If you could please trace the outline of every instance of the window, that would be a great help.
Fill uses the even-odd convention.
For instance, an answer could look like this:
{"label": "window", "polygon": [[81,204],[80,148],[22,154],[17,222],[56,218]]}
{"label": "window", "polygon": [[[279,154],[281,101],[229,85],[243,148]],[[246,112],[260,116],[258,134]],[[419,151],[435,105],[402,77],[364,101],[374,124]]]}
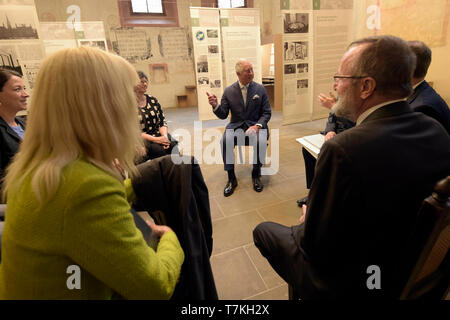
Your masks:
{"label": "window", "polygon": [[201,6],[203,7],[224,8],[240,8],[238,7],[247,8],[253,8],[253,4],[254,0],[201,0]]}
{"label": "window", "polygon": [[233,8],[244,7],[246,6],[245,1],[246,0],[218,0],[218,8]]}
{"label": "window", "polygon": [[118,0],[119,14],[121,21],[121,26],[126,27],[179,27],[178,15],[177,0]]}
{"label": "window", "polygon": [[162,14],[164,13],[163,9],[162,0],[131,0],[132,8],[132,12],[135,13],[143,13],[158,14]]}

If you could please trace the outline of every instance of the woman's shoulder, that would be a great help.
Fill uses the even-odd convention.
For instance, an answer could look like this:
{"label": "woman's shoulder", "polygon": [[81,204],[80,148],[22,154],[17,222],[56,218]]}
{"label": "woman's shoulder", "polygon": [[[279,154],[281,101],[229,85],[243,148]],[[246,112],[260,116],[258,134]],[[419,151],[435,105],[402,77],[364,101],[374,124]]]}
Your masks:
{"label": "woman's shoulder", "polygon": [[151,105],[155,105],[159,104],[159,102],[157,98],[151,95],[147,94],[146,93],[147,101],[147,102],[151,104]]}
{"label": "woman's shoulder", "polygon": [[84,159],[77,159],[69,164],[64,168],[63,173],[64,179],[70,181],[71,183],[84,184],[90,184],[107,183],[120,184],[120,181],[108,172],[92,163]]}

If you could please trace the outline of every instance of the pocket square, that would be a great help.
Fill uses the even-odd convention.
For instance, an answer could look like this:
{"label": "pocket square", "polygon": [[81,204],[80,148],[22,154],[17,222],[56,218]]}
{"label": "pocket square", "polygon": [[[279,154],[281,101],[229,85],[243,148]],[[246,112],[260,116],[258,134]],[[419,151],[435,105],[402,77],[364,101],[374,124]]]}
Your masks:
{"label": "pocket square", "polygon": [[259,99],[259,95],[255,94],[252,99],[254,100]]}

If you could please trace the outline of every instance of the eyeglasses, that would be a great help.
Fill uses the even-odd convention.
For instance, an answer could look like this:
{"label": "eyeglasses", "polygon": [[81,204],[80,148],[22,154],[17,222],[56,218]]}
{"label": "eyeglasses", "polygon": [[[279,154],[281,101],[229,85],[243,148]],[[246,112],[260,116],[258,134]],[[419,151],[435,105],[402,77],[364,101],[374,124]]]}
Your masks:
{"label": "eyeglasses", "polygon": [[359,76],[343,75],[335,74],[333,77],[333,78],[335,82],[339,79],[361,79],[366,77],[368,76]]}

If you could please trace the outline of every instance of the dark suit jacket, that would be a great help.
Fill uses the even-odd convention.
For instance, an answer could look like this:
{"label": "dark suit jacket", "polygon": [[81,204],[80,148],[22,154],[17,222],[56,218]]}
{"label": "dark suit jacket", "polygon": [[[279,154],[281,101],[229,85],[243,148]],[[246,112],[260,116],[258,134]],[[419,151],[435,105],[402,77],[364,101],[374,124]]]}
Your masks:
{"label": "dark suit jacket", "polygon": [[[22,140],[8,124],[0,117],[0,179],[3,178],[5,169],[9,164],[12,158],[18,151],[19,145]],[[25,125],[23,121],[16,116],[15,121],[25,130]]]}
{"label": "dark suit jacket", "polygon": [[268,129],[267,124],[271,117],[271,108],[267,93],[263,85],[251,81],[247,89],[247,104],[244,106],[242,93],[238,81],[226,88],[222,96],[221,103],[214,113],[221,119],[226,119],[231,110],[231,121],[227,124],[226,129],[236,129],[245,123],[249,127],[259,123],[266,129]]}
{"label": "dark suit jacket", "polygon": [[215,283],[209,259],[213,250],[212,224],[210,211],[208,190],[204,180],[199,166],[192,156],[190,163],[174,164],[170,156],[164,156],[139,165],[138,169],[141,176],[132,179],[133,188],[138,199],[136,205],[140,209],[146,210],[151,214],[157,211],[163,212],[166,223],[176,233],[185,254],[185,259],[181,271],[181,275],[171,300],[218,300]]}
{"label": "dark suit jacket", "polygon": [[416,111],[421,112],[435,119],[441,123],[450,135],[450,112],[449,108],[447,104],[435,90],[424,80],[419,86],[417,86],[412,95],[407,100],[415,112]]}
{"label": "dark suit jacket", "polygon": [[[414,112],[406,102],[399,102],[382,107],[371,114],[358,126],[346,130],[324,144],[317,161],[316,173],[311,187],[304,229],[293,227],[293,235],[301,252],[301,266],[297,285],[302,298],[346,298],[383,297],[398,298],[399,291],[409,274],[410,265],[402,265],[402,256],[408,243],[408,236],[412,230],[416,215],[423,199],[430,195],[436,182],[450,174],[450,137],[438,122],[418,112]],[[368,290],[366,282],[373,273],[367,274],[367,267],[377,265],[381,270],[381,290]]]}

